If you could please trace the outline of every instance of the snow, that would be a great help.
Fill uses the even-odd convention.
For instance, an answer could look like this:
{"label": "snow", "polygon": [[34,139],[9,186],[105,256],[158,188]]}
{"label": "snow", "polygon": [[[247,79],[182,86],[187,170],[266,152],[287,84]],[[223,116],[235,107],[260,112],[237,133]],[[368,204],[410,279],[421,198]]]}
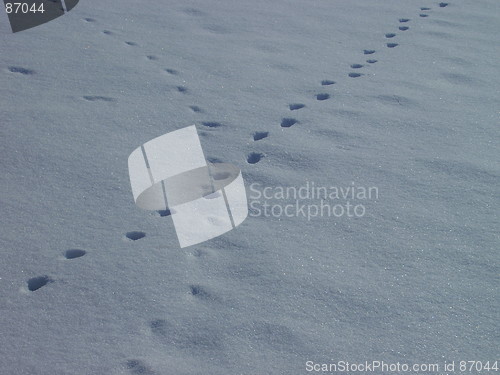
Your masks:
{"label": "snow", "polygon": [[[499,108],[498,41],[500,5],[497,0],[451,1],[444,7],[431,0],[295,1],[219,1],[105,2],[86,0],[58,20],[15,34],[0,34],[1,235],[0,290],[0,374],[306,374],[306,360],[318,363],[376,361],[418,363],[470,360],[493,361],[498,358],[499,284],[498,188],[500,181],[498,122]],[[367,213],[362,217],[248,217],[238,228],[203,244],[180,249],[169,213],[143,211],[134,205],[126,161],[132,151],[149,140],[196,123],[207,159],[235,164],[242,170],[246,185],[299,187],[312,180],[316,186],[377,186],[379,198],[363,201]]]}

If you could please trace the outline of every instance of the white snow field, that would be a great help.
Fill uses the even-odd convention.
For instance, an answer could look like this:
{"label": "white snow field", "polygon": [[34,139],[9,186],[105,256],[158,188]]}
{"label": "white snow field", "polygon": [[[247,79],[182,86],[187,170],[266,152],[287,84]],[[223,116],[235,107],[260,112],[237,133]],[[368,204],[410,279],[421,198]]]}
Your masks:
{"label": "white snow field", "polygon": [[[499,119],[499,65],[500,1],[424,0],[262,0],[110,1],[82,0],[71,12],[49,23],[18,33],[0,35],[0,227],[0,374],[102,374],[245,375],[335,373],[315,370],[306,364],[377,361],[407,364],[440,364],[439,370],[418,373],[445,374],[444,361],[499,361],[499,192],[500,180]],[[181,250],[169,213],[141,210],[134,205],[126,162],[131,151],[157,136],[195,124],[208,160],[236,164],[243,172],[250,204],[257,199],[251,185],[276,193],[278,186],[377,187],[378,196],[350,203],[365,207],[364,216],[347,216],[259,215],[255,206],[240,227],[209,241]],[[300,204],[318,204],[318,199],[305,199]],[[284,204],[277,196],[269,203]],[[401,371],[372,373],[416,373]]]}

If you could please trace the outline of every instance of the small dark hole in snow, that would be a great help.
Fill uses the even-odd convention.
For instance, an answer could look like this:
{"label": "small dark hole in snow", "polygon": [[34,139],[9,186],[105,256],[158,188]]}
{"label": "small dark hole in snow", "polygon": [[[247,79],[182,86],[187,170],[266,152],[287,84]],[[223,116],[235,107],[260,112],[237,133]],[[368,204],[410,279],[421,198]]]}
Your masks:
{"label": "small dark hole in snow", "polygon": [[132,232],[127,232],[126,235],[127,238],[134,241],[144,238],[146,235],[146,233],[141,231],[130,231]]}
{"label": "small dark hole in snow", "polygon": [[76,249],[65,250],[65,255],[66,259],[72,259],[84,256],[86,254],[86,250]]}
{"label": "small dark hole in snow", "polygon": [[35,291],[41,288],[51,282],[53,282],[53,280],[49,277],[45,275],[43,276],[35,277],[28,280],[28,289],[31,291]]}

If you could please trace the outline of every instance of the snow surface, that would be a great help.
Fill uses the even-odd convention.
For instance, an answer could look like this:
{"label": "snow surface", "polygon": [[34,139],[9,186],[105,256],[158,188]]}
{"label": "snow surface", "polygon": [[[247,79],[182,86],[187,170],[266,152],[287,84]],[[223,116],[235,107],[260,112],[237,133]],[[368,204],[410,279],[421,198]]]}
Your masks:
{"label": "snow surface", "polygon": [[[499,0],[449,1],[447,7],[431,0],[326,0],[112,1],[83,0],[70,13],[44,25],[16,34],[0,35],[1,228],[0,245],[0,374],[306,374],[306,361],[324,362],[373,360],[410,363],[498,359],[499,335],[499,97],[498,44],[500,8]],[[301,186],[308,180],[324,186],[377,186],[380,198],[367,202],[363,218],[250,217],[234,231],[200,245],[180,250],[169,214],[139,210],[134,204],[127,169],[128,154],[149,139],[196,123],[207,158],[239,165],[248,186]]]}

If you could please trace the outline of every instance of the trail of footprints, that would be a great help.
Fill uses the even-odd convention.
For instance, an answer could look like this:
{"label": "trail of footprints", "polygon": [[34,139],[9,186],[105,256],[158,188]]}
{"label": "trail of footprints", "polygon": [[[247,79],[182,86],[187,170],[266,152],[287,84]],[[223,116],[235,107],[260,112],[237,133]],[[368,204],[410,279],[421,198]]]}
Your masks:
{"label": "trail of footprints", "polygon": [[[178,347],[190,350],[221,350],[221,341],[219,332],[204,332],[211,327],[197,322],[201,329],[196,335],[189,328],[179,333],[180,326],[173,325],[161,318],[150,322],[151,333],[161,340],[165,338],[165,343],[173,344]],[[202,285],[192,284],[187,286],[187,293],[202,303],[209,303],[218,299]],[[157,374],[146,363],[138,359],[129,359],[124,365],[131,374]],[[35,292],[56,281],[46,274],[28,279],[27,287],[30,292]],[[330,100],[333,96],[325,90],[337,83],[331,79],[325,79],[319,82],[322,91],[314,94],[315,101],[322,102]],[[349,78],[359,78],[364,76],[363,71],[368,65],[360,63],[354,63],[350,65],[351,71],[347,73]],[[147,234],[142,231],[129,231],[124,234],[123,240],[134,243],[145,239]],[[86,255],[87,251],[80,249],[68,249],[63,254],[65,259],[73,261]],[[35,75],[36,71],[17,66],[8,66],[8,73],[26,76]],[[298,120],[289,116],[284,116],[279,124],[283,131],[301,124]],[[100,95],[84,95],[83,99],[90,102],[115,102],[116,98]],[[266,156],[262,153],[255,151],[249,153],[246,158],[247,164],[254,165],[258,163]],[[379,61],[374,56],[377,50],[371,49],[364,49],[362,53],[367,64],[374,64]],[[384,33],[387,48],[396,48],[399,44],[393,40],[397,40],[397,34],[393,32]],[[270,131],[256,131],[250,137],[255,143],[267,139],[270,135]],[[180,78],[181,74],[179,70],[169,67],[162,67],[162,71],[174,80]],[[209,130],[223,128],[224,124],[214,121],[203,121],[200,125]],[[291,113],[302,110],[307,107],[305,103],[294,103],[288,104],[288,109]],[[398,30],[404,32],[410,29],[409,24],[411,20],[407,18],[400,18]],[[172,86],[177,93],[183,95],[189,95],[189,88],[179,83]],[[202,17],[204,13],[196,9],[186,8],[183,13],[195,17]],[[196,249],[191,254],[195,259],[208,255],[204,250]],[[193,104],[188,106],[189,110],[197,114],[205,113],[201,107]],[[421,7],[419,17],[428,18],[431,8]],[[169,210],[160,210],[155,213],[160,217],[168,217],[173,213]],[[145,59],[155,63],[161,61],[160,57],[151,55],[145,55]],[[131,41],[123,41],[124,45],[130,47],[139,47],[138,43]],[[115,37],[114,32],[107,30],[102,30],[103,34],[110,37]],[[97,22],[94,18],[83,18],[84,22],[93,24]],[[437,5],[442,9],[449,4],[442,2]]]}
{"label": "trail of footprints", "polygon": [[[347,73],[348,78],[359,78],[365,75],[361,70],[367,66],[364,64],[354,63],[349,66],[353,70]],[[387,41],[385,44],[387,48],[392,49],[398,47],[400,44],[393,40],[397,37],[397,34],[393,32],[388,32],[383,35]],[[370,56],[376,54],[376,49],[364,49],[362,52],[366,59],[367,64],[375,64],[379,60]],[[281,128],[290,128],[300,122],[296,119],[291,117],[283,117],[280,124]],[[398,30],[403,32],[410,29],[409,23],[411,18],[399,18],[399,23]],[[333,96],[326,92],[321,92],[316,94],[315,95],[315,99],[320,102],[328,100]],[[251,164],[255,164],[262,158],[254,156],[260,154],[253,152],[247,156],[247,162]],[[288,106],[290,111],[296,111],[306,107],[306,104],[297,103],[293,103]],[[430,7],[420,7],[420,17],[424,18],[429,16]],[[320,82],[322,87],[327,87],[335,84],[336,82],[330,79],[325,79]],[[265,138],[265,137],[255,136],[264,132],[256,132],[253,137],[254,141],[258,141]],[[442,2],[437,5],[441,8],[448,6],[448,3]],[[269,133],[265,132],[266,136],[267,137]]]}

